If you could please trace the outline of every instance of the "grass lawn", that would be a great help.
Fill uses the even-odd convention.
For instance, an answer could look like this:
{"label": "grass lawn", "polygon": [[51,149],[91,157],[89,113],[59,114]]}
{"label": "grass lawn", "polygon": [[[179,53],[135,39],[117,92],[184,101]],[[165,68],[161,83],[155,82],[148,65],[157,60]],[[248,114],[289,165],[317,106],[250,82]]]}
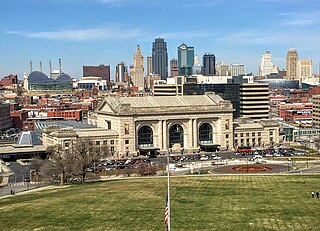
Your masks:
{"label": "grass lawn", "polygon": [[[276,231],[287,230],[320,230],[320,199],[311,198],[311,191],[320,191],[320,175],[224,175],[220,176],[203,176],[171,177],[171,215],[172,231],[201,230],[216,230],[220,231],[241,230],[272,230]],[[164,219],[164,214],[166,191],[166,178],[129,179],[90,183],[42,191],[0,199],[0,230],[99,230],[118,231],[135,230],[140,231],[165,230]]]}

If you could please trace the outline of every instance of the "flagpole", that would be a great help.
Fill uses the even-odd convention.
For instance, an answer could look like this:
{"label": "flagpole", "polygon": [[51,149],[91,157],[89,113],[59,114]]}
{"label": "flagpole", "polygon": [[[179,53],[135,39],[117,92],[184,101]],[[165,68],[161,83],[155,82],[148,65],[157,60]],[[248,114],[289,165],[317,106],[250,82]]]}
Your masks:
{"label": "flagpole", "polygon": [[168,199],[167,197],[168,203],[168,218],[167,231],[171,231],[171,225],[170,220],[171,216],[170,201],[170,171],[169,166],[170,156],[170,152],[168,148],[167,163],[168,168],[167,175],[167,193]]}

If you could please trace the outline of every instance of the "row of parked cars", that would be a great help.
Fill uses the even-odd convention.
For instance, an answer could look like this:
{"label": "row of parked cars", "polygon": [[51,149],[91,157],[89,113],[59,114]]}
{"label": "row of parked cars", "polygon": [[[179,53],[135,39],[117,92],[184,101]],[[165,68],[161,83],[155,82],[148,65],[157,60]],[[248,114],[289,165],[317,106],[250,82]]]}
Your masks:
{"label": "row of parked cars", "polygon": [[151,160],[149,159],[129,159],[131,158],[124,160],[103,160],[97,163],[94,163],[91,167],[87,168],[88,173],[89,172],[92,172],[101,170],[106,169],[104,170],[109,170],[122,169],[136,167],[141,164],[144,163],[149,164],[147,163],[151,163]]}

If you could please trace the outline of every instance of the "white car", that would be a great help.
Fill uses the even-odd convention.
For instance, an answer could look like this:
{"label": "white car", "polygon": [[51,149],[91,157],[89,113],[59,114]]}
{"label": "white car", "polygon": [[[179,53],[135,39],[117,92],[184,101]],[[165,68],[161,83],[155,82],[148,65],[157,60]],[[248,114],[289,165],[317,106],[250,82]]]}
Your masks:
{"label": "white car", "polygon": [[208,156],[201,156],[200,159],[201,161],[205,161],[209,159]]}
{"label": "white car", "polygon": [[12,164],[9,162],[5,162],[6,167],[7,166],[10,166]]}

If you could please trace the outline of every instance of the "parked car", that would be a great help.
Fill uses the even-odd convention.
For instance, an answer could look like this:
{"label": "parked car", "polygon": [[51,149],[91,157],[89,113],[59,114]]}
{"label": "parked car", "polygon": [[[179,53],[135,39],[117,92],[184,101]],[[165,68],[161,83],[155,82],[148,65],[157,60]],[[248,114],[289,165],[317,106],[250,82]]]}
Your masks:
{"label": "parked car", "polygon": [[209,159],[209,157],[207,156],[201,156],[200,159],[201,161],[205,161]]}
{"label": "parked car", "polygon": [[5,162],[6,167],[7,166],[10,166],[12,164],[9,162]]}

